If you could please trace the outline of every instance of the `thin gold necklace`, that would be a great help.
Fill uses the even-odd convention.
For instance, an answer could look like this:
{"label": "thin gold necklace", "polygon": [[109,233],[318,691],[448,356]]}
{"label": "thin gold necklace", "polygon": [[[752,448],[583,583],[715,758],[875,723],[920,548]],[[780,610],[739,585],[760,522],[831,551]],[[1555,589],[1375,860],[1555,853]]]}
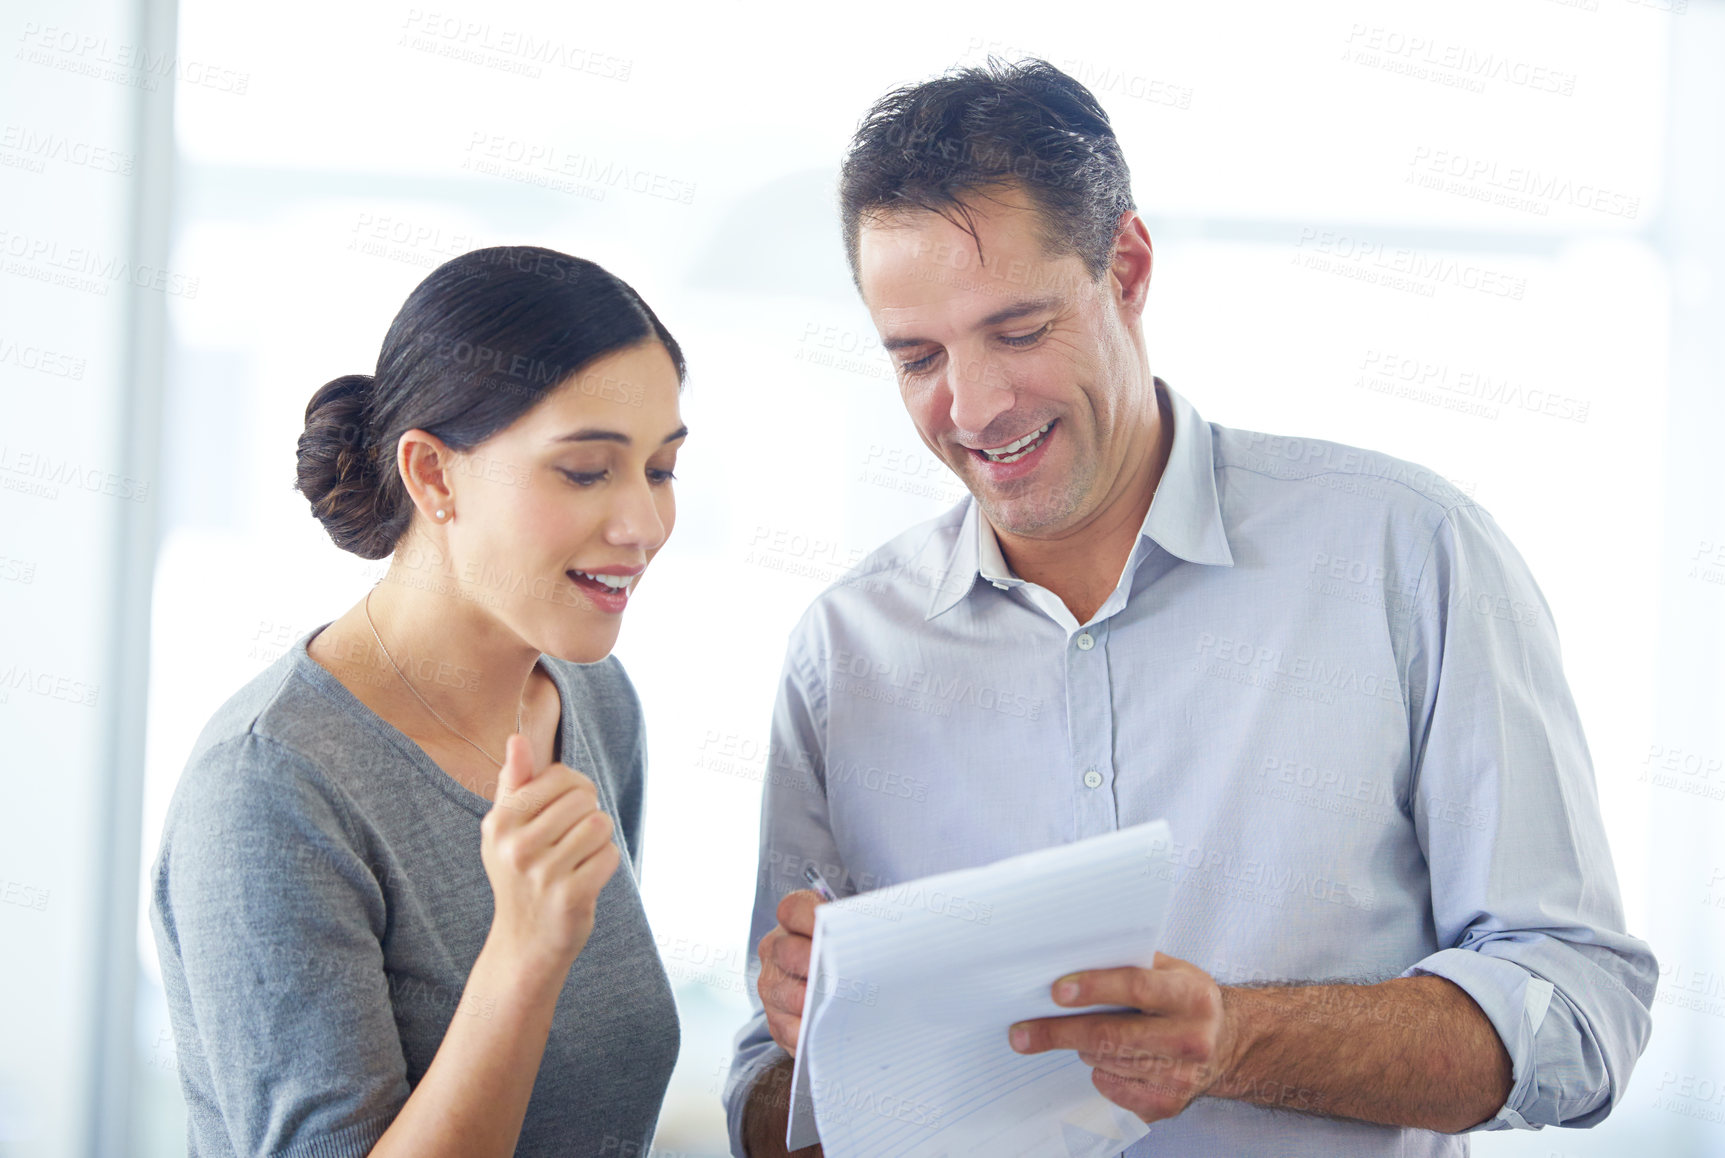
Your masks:
{"label": "thin gold necklace", "polygon": [[[489,760],[503,767],[504,761],[499,760],[443,718],[417,691],[395,663],[384,646],[369,613],[369,599],[372,592],[368,591],[364,601],[364,612],[379,647],[392,667],[410,691],[433,716],[447,728],[481,752]],[[522,732],[521,703],[518,699],[516,718],[516,733]]]}

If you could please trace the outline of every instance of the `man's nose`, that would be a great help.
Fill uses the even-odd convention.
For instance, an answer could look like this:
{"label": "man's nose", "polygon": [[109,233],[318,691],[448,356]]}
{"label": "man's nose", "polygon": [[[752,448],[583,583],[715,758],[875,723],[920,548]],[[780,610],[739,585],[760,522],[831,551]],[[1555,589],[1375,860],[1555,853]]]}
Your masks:
{"label": "man's nose", "polygon": [[998,365],[992,359],[967,354],[949,361],[948,386],[951,398],[950,418],[957,431],[974,433],[984,431],[997,417],[1011,408],[1015,401],[1015,394]]}

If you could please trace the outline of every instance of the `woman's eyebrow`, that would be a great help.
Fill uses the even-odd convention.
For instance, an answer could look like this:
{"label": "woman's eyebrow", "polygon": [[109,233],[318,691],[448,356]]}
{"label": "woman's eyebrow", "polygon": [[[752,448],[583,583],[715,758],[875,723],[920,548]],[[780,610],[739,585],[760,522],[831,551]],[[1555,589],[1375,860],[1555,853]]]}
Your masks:
{"label": "woman's eyebrow", "polygon": [[[630,436],[620,431],[592,428],[585,428],[558,436],[550,440],[554,443],[571,442],[606,441],[629,445],[633,443]],[[686,436],[689,430],[685,424],[665,437],[660,444],[666,444]]]}

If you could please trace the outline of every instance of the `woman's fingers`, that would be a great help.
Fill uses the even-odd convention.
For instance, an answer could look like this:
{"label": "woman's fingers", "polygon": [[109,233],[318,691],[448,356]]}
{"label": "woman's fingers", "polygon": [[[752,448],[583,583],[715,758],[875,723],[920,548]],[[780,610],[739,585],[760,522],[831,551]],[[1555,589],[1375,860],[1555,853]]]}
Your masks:
{"label": "woman's fingers", "polygon": [[537,855],[550,849],[581,821],[598,809],[597,795],[590,783],[586,786],[572,786],[547,801],[536,816],[514,834],[525,850]]}
{"label": "woman's fingers", "polygon": [[514,827],[530,818],[535,794],[527,788],[535,778],[536,770],[532,765],[531,743],[519,733],[513,733],[506,739],[504,764],[500,770],[495,797],[487,816],[494,827],[505,828]]}
{"label": "woman's fingers", "polygon": [[620,854],[616,845],[608,840],[603,846],[583,859],[569,876],[566,894],[573,899],[571,908],[577,910],[586,920],[591,920],[596,909],[598,895],[620,864]]}
{"label": "woman's fingers", "polygon": [[583,816],[566,831],[553,845],[546,859],[547,873],[573,872],[586,861],[607,846],[615,847],[612,839],[614,825],[609,815],[595,808]]}
{"label": "woman's fingers", "polygon": [[534,773],[529,743],[519,735],[509,737],[495,801],[481,821],[482,855],[494,897],[493,929],[512,944],[545,946],[566,961],[579,954],[593,928],[598,895],[620,863],[611,818],[598,808],[597,788],[592,779],[556,761]]}

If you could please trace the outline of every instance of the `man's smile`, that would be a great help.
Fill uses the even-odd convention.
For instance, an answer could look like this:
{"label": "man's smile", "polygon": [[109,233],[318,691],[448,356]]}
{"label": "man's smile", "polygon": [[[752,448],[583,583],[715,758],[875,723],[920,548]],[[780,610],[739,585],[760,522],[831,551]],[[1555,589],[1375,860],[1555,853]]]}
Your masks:
{"label": "man's smile", "polygon": [[1034,454],[1046,444],[1048,437],[1059,420],[1055,419],[1010,442],[991,448],[964,447],[980,460],[995,465],[1003,465],[1015,463]]}

